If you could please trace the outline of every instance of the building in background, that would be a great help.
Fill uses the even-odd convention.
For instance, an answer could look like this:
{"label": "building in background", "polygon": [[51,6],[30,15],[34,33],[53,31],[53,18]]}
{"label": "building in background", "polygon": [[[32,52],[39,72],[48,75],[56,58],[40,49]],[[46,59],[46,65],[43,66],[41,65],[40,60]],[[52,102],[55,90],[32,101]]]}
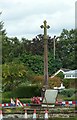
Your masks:
{"label": "building in background", "polygon": [[77,70],[74,70],[64,69],[63,68],[59,70],[53,75],[50,77],[52,78],[56,76],[61,72],[63,73],[64,77],[64,79],[73,79],[77,78]]}
{"label": "building in background", "polygon": [[71,71],[64,72],[64,79],[73,79],[77,78],[77,70],[69,70]]}

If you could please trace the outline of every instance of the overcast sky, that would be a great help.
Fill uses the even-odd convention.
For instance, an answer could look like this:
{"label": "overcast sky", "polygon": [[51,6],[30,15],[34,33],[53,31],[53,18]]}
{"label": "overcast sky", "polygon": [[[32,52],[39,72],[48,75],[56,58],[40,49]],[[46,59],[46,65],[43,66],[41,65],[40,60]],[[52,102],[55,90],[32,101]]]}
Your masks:
{"label": "overcast sky", "polygon": [[3,22],[4,20],[4,27],[6,30],[8,36],[13,37],[15,36],[19,38],[24,37],[28,39],[32,39],[33,38],[37,35],[42,33],[43,35],[43,31],[40,27],[40,25],[42,25],[44,20],[47,20],[47,22],[50,26],[50,30],[49,28],[48,33],[50,36],[59,35],[61,33],[63,28],[68,29],[76,28],[75,27],[75,1],[77,0],[0,0],[0,12],[2,12],[2,15],[0,17]]}

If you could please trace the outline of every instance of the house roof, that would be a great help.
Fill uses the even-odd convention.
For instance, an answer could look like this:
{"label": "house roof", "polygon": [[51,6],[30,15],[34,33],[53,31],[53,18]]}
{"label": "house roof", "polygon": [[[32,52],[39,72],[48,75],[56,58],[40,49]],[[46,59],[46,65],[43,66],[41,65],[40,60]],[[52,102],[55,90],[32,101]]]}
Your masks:
{"label": "house roof", "polygon": [[57,72],[51,76],[51,78],[55,77],[59,72],[63,72],[64,74],[64,70],[62,69],[58,70]]}
{"label": "house roof", "polygon": [[65,75],[73,75],[77,77],[77,70],[73,70],[62,68],[61,69],[57,71],[54,75],[51,76],[51,78],[55,77],[59,72],[61,72]]}
{"label": "house roof", "polygon": [[77,77],[77,70],[73,70],[69,71],[63,73],[66,75],[73,75]]}
{"label": "house roof", "polygon": [[67,72],[71,70],[69,69],[62,68],[59,70],[63,70],[63,72]]}

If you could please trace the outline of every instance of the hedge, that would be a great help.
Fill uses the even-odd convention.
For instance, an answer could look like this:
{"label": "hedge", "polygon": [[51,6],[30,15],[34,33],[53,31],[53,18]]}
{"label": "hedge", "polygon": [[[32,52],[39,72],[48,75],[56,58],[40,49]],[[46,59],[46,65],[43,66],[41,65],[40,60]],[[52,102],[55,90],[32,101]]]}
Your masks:
{"label": "hedge", "polygon": [[3,93],[3,98],[30,98],[34,96],[41,96],[41,88],[37,87],[39,86],[34,85],[32,86],[21,86],[14,90],[15,91],[7,92]]}
{"label": "hedge", "polygon": [[61,95],[65,95],[66,97],[70,97],[74,95],[76,90],[72,88],[68,89],[66,89],[61,91],[60,93]]}

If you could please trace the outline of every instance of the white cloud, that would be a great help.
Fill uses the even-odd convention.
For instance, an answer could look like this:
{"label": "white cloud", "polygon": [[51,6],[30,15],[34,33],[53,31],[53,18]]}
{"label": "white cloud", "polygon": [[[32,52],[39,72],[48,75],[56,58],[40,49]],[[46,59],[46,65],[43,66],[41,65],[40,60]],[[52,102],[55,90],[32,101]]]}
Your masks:
{"label": "white cloud", "polygon": [[48,23],[51,27],[49,31],[48,31],[50,35],[55,34],[59,34],[63,28],[65,28],[69,29],[74,28],[75,20],[75,0],[56,0],[36,0],[4,0],[6,1],[0,0],[0,11],[2,11],[2,15],[1,15],[3,22],[4,20],[6,30],[9,36],[19,36],[17,37],[27,36],[28,38],[32,38],[36,35],[40,33],[43,33],[43,30],[41,30],[40,25],[44,23],[42,22],[46,19]]}

